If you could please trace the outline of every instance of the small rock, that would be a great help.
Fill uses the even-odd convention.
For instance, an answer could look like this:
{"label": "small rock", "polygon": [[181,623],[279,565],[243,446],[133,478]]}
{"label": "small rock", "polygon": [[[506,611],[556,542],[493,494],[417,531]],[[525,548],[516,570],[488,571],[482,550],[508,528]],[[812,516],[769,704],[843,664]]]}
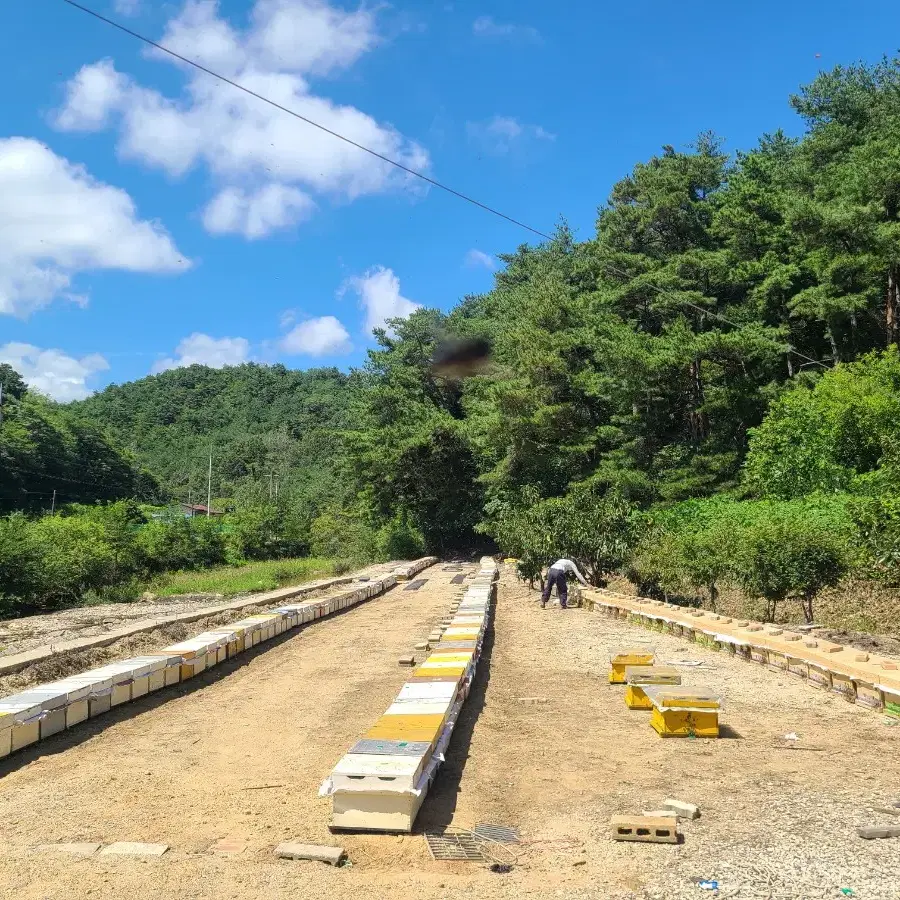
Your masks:
{"label": "small rock", "polygon": [[700,817],[700,808],[692,804],[672,799],[666,799],[662,805],[665,808],[674,811],[679,818],[694,820]]}

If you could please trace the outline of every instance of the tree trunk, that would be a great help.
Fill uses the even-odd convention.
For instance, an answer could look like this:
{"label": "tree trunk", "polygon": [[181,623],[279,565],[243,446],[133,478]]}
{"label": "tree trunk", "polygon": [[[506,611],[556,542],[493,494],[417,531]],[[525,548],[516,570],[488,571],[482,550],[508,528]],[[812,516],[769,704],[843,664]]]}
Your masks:
{"label": "tree trunk", "polygon": [[888,275],[886,302],[886,317],[887,347],[900,345],[900,265],[895,264],[890,267]]}
{"label": "tree trunk", "polygon": [[811,625],[814,621],[813,614],[813,602],[814,598],[813,595],[807,594],[802,599],[802,605],[807,624]]}
{"label": "tree trunk", "polygon": [[718,589],[715,581],[711,581],[708,587],[710,599],[710,606],[712,611],[715,612],[716,610],[718,595]]}
{"label": "tree trunk", "polygon": [[708,423],[706,415],[700,409],[704,401],[704,394],[702,378],[701,363],[699,358],[695,358],[691,363],[689,369],[690,389],[690,404],[689,421],[692,441],[698,443],[706,438],[708,431]]}
{"label": "tree trunk", "polygon": [[788,378],[794,378],[794,368],[793,363],[790,352],[786,356],[786,362],[787,368]]}

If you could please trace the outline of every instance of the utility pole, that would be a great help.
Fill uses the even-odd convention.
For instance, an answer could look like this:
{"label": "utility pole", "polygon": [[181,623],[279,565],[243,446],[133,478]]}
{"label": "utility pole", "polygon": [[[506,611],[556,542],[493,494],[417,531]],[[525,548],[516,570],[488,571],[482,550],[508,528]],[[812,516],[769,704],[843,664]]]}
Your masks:
{"label": "utility pole", "polygon": [[279,475],[275,473],[262,475],[270,480],[269,489],[269,499],[271,503],[273,499],[273,490],[274,492],[274,498],[277,502],[278,490],[278,481]]}
{"label": "utility pole", "polygon": [[207,504],[207,518],[210,518],[211,495],[212,460],[212,448],[209,455],[208,481]]}
{"label": "utility pole", "polygon": [[3,420],[3,384],[4,383],[0,382],[0,426],[2,426]]}

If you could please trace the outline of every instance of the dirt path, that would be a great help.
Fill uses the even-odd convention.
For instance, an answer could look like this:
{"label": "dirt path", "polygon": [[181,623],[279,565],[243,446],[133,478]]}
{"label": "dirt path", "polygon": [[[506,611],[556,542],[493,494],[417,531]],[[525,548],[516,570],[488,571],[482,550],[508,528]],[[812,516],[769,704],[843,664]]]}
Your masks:
{"label": "dirt path", "polygon": [[[656,635],[578,610],[538,609],[534,595],[503,579],[494,632],[489,634],[480,676],[455,732],[448,760],[420,815],[419,829],[490,822],[520,826],[527,841],[511,874],[493,874],[482,864],[432,862],[420,836],[331,836],[327,829],[329,805],[316,791],[336,761],[389,703],[406,677],[396,657],[428,632],[456,592],[452,573],[437,566],[424,573],[429,582],[418,592],[395,590],[342,616],[313,625],[221,676],[225,668],[203,675],[176,699],[118,723],[73,746],[63,734],[0,770],[0,895],[18,900],[189,897],[193,900],[274,900],[336,896],[348,900],[491,897],[641,898],[703,897],[691,877],[719,877],[724,891],[740,886],[738,897],[803,898],[840,897],[839,887],[850,887],[864,900],[899,898],[897,841],[860,841],[853,829],[874,819],[866,808],[900,797],[896,777],[900,729],[887,727],[879,717],[795,681],[672,638]],[[640,713],[626,711],[620,689],[605,684],[608,648],[651,638],[663,659],[702,659],[710,668],[701,675],[685,668],[685,679],[720,686],[730,701],[724,719],[733,737],[717,741],[660,740]],[[682,847],[613,844],[606,835],[610,815],[651,808],[669,795],[700,804],[705,814],[687,826]],[[153,862],[62,859],[29,851],[40,842],[77,841],[164,841],[173,850]],[[347,846],[353,868],[274,861],[272,846],[288,838]],[[217,857],[209,847],[223,836],[245,839],[249,848],[238,857]],[[776,738],[793,731],[822,751],[775,750]],[[524,703],[521,698],[546,698],[547,703]]]}

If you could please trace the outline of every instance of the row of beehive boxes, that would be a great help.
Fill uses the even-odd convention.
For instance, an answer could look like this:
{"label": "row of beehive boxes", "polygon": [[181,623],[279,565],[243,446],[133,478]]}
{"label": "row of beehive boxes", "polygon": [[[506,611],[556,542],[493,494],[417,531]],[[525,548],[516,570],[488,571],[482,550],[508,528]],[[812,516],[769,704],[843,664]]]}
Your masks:
{"label": "row of beehive boxes", "polygon": [[592,593],[590,600],[594,609],[651,629],[681,637],[712,649],[728,653],[807,680],[812,686],[836,692],[849,701],[895,717],[900,717],[900,662],[777,627],[747,620],[738,620],[699,610],[689,610],[664,603],[605,591]]}
{"label": "row of beehive boxes", "polygon": [[393,575],[328,597],[280,607],[204,633],[192,639],[166,647],[154,654],[123,660],[51,683],[36,686],[23,692],[0,699],[0,758],[108,711],[112,708],[188,679],[290,629],[354,605],[380,593],[397,583]]}
{"label": "row of beehive boxes", "polygon": [[625,705],[632,710],[650,710],[650,726],[662,737],[694,737],[717,738],[719,734],[719,714],[723,706],[723,698],[719,693],[705,686],[683,686],[678,669],[656,665],[655,652],[652,648],[640,647],[631,649],[622,649],[611,654],[610,684],[625,684]]}
{"label": "row of beehive boxes", "polygon": [[496,568],[491,558],[485,558],[471,585],[457,604],[438,644],[402,687],[395,700],[365,735],[337,764],[324,786],[324,793],[332,795],[333,810],[332,827],[340,829],[407,832],[411,830],[417,813],[441,762],[474,676],[489,618]]}
{"label": "row of beehive boxes", "polygon": [[392,573],[399,582],[407,581],[413,578],[426,568],[437,562],[437,557],[425,557],[418,560],[393,568]]}

